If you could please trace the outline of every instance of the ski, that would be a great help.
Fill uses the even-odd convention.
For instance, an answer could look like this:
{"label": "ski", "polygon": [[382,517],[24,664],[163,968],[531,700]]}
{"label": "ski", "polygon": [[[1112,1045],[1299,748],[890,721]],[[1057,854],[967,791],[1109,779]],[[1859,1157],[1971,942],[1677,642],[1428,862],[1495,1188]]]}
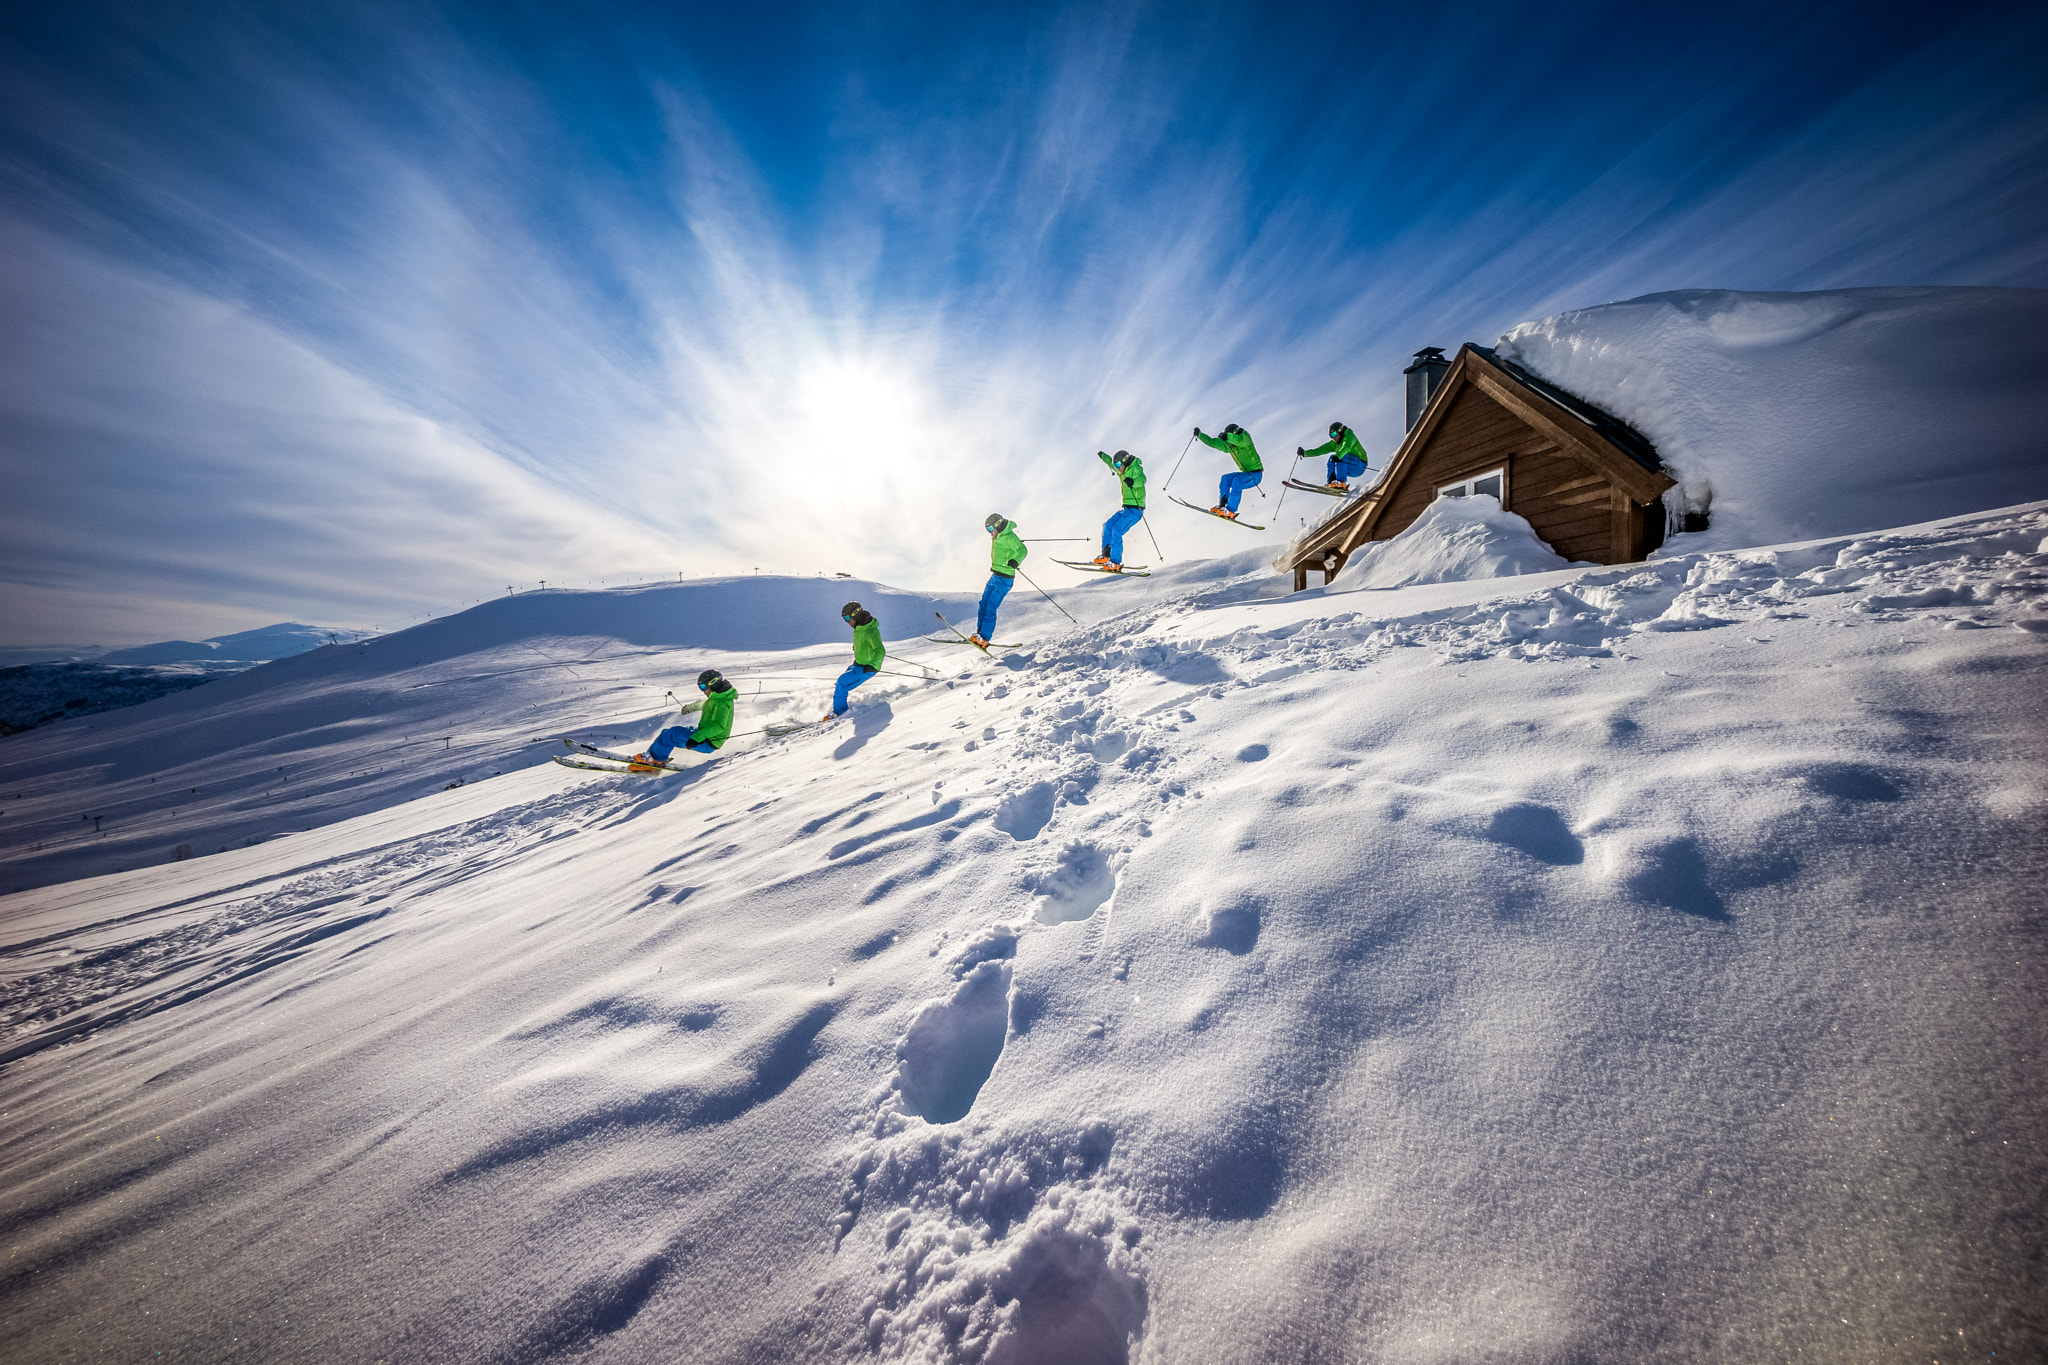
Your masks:
{"label": "ski", "polygon": [[976,645],[971,637],[960,631],[940,613],[934,612],[935,616],[953,633],[954,639],[947,639],[943,637],[925,637],[935,643],[962,643],[978,649],[986,656],[993,657],[988,654],[991,648],[1014,649],[1022,645],[992,642],[987,646]]}
{"label": "ski", "polygon": [[[581,741],[565,738],[561,741],[577,755],[599,758],[628,765],[636,761],[634,756],[621,754],[594,746]],[[688,771],[685,766],[678,763],[665,761],[658,764],[661,768],[675,772]]]}
{"label": "ski", "polygon": [[579,755],[552,755],[551,761],[561,766],[573,769],[622,775],[649,776],[662,771],[683,771],[663,764],[658,768],[637,772],[625,765],[626,760],[617,760],[613,763],[590,761]]}
{"label": "ski", "polygon": [[1303,491],[1341,498],[1353,497],[1359,490],[1354,489],[1338,490],[1327,486],[1309,483],[1289,478],[1282,481],[1285,486]]}
{"label": "ski", "polygon": [[1118,569],[1110,569],[1092,562],[1083,562],[1054,560],[1054,562],[1078,571],[1123,576],[1145,577],[1150,576],[1149,571],[1143,567],[1126,565]]}
{"label": "ski", "polygon": [[1170,499],[1182,506],[1206,515],[1212,516],[1255,531],[1262,531],[1268,528],[1264,526],[1243,522],[1239,520],[1190,503],[1174,495],[1169,495]]}

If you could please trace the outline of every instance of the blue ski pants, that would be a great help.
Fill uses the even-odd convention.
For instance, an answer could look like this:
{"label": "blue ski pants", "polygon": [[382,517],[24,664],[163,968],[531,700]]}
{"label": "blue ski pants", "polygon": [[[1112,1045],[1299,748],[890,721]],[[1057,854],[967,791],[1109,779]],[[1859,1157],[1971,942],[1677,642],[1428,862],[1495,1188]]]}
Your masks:
{"label": "blue ski pants", "polygon": [[666,761],[676,747],[685,747],[697,752],[708,753],[715,752],[715,746],[708,743],[693,742],[695,726],[679,725],[663,730],[646,752],[649,757],[657,761]]}
{"label": "blue ski pants", "polygon": [[858,664],[851,664],[836,680],[833,705],[833,714],[844,715],[849,707],[849,695],[851,691],[876,675],[877,670]]}
{"label": "blue ski pants", "polygon": [[1014,585],[1014,577],[996,573],[992,573],[981,597],[978,612],[976,633],[984,640],[992,639],[1000,606]]}
{"label": "blue ski pants", "polygon": [[1367,469],[1366,462],[1353,454],[1342,457],[1330,457],[1327,462],[1328,477],[1329,481],[1347,480],[1361,476]]}
{"label": "blue ski pants", "polygon": [[1219,501],[1230,512],[1237,512],[1242,493],[1260,484],[1263,476],[1262,471],[1234,471],[1223,476],[1219,485]]}
{"label": "blue ski pants", "polygon": [[1123,541],[1125,533],[1137,524],[1144,516],[1144,508],[1126,506],[1110,517],[1103,525],[1102,538],[1102,550],[1114,564],[1122,564],[1124,559]]}

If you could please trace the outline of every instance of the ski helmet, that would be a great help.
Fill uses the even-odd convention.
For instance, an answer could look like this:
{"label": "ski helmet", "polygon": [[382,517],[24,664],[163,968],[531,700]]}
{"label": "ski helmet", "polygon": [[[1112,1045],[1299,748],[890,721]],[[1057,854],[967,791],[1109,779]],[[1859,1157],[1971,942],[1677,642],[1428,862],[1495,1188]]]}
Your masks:
{"label": "ski helmet", "polygon": [[1340,421],[1333,421],[1329,426],[1329,435],[1333,438],[1337,438],[1341,436],[1345,429],[1344,424]]}
{"label": "ski helmet", "polygon": [[1131,463],[1133,456],[1126,450],[1119,450],[1113,457],[1112,464],[1119,469]]}
{"label": "ski helmet", "polygon": [[849,620],[863,609],[857,600],[844,605],[841,614],[843,620]]}
{"label": "ski helmet", "polygon": [[716,669],[707,669],[698,674],[697,685],[702,689],[708,689],[723,680],[721,675]]}
{"label": "ski helmet", "polygon": [[1233,423],[1226,426],[1224,433],[1225,435],[1236,434],[1242,432],[1243,428],[1237,424]]}
{"label": "ski helmet", "polygon": [[993,512],[986,518],[984,525],[986,530],[992,534],[998,534],[1010,525],[1011,523],[999,513]]}

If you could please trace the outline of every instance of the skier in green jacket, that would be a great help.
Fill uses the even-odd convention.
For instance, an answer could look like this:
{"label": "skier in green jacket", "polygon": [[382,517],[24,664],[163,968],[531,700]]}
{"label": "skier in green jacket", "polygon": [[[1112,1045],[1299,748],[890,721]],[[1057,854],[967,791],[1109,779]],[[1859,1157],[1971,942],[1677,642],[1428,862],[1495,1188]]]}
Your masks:
{"label": "skier in green jacket", "polygon": [[1219,504],[1211,510],[1213,514],[1235,520],[1238,514],[1239,501],[1243,492],[1262,482],[1263,465],[1249,433],[1235,423],[1226,426],[1221,436],[1211,437],[1195,427],[1194,436],[1205,444],[1229,454],[1237,467],[1235,472],[1224,474],[1219,485]]}
{"label": "skier in green jacket", "polygon": [[998,609],[1014,584],[1014,577],[1023,560],[1028,556],[1028,549],[1016,532],[1015,525],[998,513],[991,513],[985,521],[985,528],[991,537],[991,576],[980,599],[976,631],[970,640],[977,646],[986,650],[994,631]]}
{"label": "skier in green jacket", "polygon": [[1111,572],[1122,572],[1124,534],[1144,516],[1146,479],[1142,463],[1127,451],[1119,450],[1114,457],[1098,450],[1098,456],[1118,477],[1122,492],[1122,508],[1103,524],[1101,552],[1093,562]]}
{"label": "skier in green jacket", "polygon": [[854,661],[836,680],[832,716],[844,715],[849,708],[850,691],[876,675],[886,655],[877,621],[857,602],[849,602],[842,609],[842,619],[854,630]]}
{"label": "skier in green jacket", "polygon": [[704,699],[698,723],[694,726],[678,725],[663,730],[647,751],[634,757],[628,768],[633,771],[653,771],[666,762],[675,748],[684,747],[703,753],[713,753],[730,737],[737,693],[733,686],[714,669],[706,669],[698,676],[697,686]]}
{"label": "skier in green jacket", "polygon": [[1313,449],[1297,448],[1297,459],[1328,455],[1326,470],[1327,486],[1334,491],[1350,492],[1349,480],[1368,472],[1367,454],[1354,432],[1339,420],[1329,424],[1329,440]]}

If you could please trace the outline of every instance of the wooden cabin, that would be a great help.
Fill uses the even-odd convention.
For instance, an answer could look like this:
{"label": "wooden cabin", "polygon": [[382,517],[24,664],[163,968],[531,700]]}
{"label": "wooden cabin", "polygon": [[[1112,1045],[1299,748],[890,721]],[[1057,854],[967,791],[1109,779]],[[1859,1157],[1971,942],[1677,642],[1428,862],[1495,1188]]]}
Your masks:
{"label": "wooden cabin", "polygon": [[1666,524],[1661,495],[1674,484],[1649,442],[1626,424],[1482,347],[1467,343],[1449,363],[1433,348],[1420,353],[1408,372],[1409,432],[1377,484],[1299,540],[1278,567],[1292,571],[1296,591],[1307,588],[1310,571],[1330,582],[1358,546],[1391,538],[1410,526],[1436,497],[1492,493],[1565,559],[1611,564],[1640,560],[1662,543]]}

